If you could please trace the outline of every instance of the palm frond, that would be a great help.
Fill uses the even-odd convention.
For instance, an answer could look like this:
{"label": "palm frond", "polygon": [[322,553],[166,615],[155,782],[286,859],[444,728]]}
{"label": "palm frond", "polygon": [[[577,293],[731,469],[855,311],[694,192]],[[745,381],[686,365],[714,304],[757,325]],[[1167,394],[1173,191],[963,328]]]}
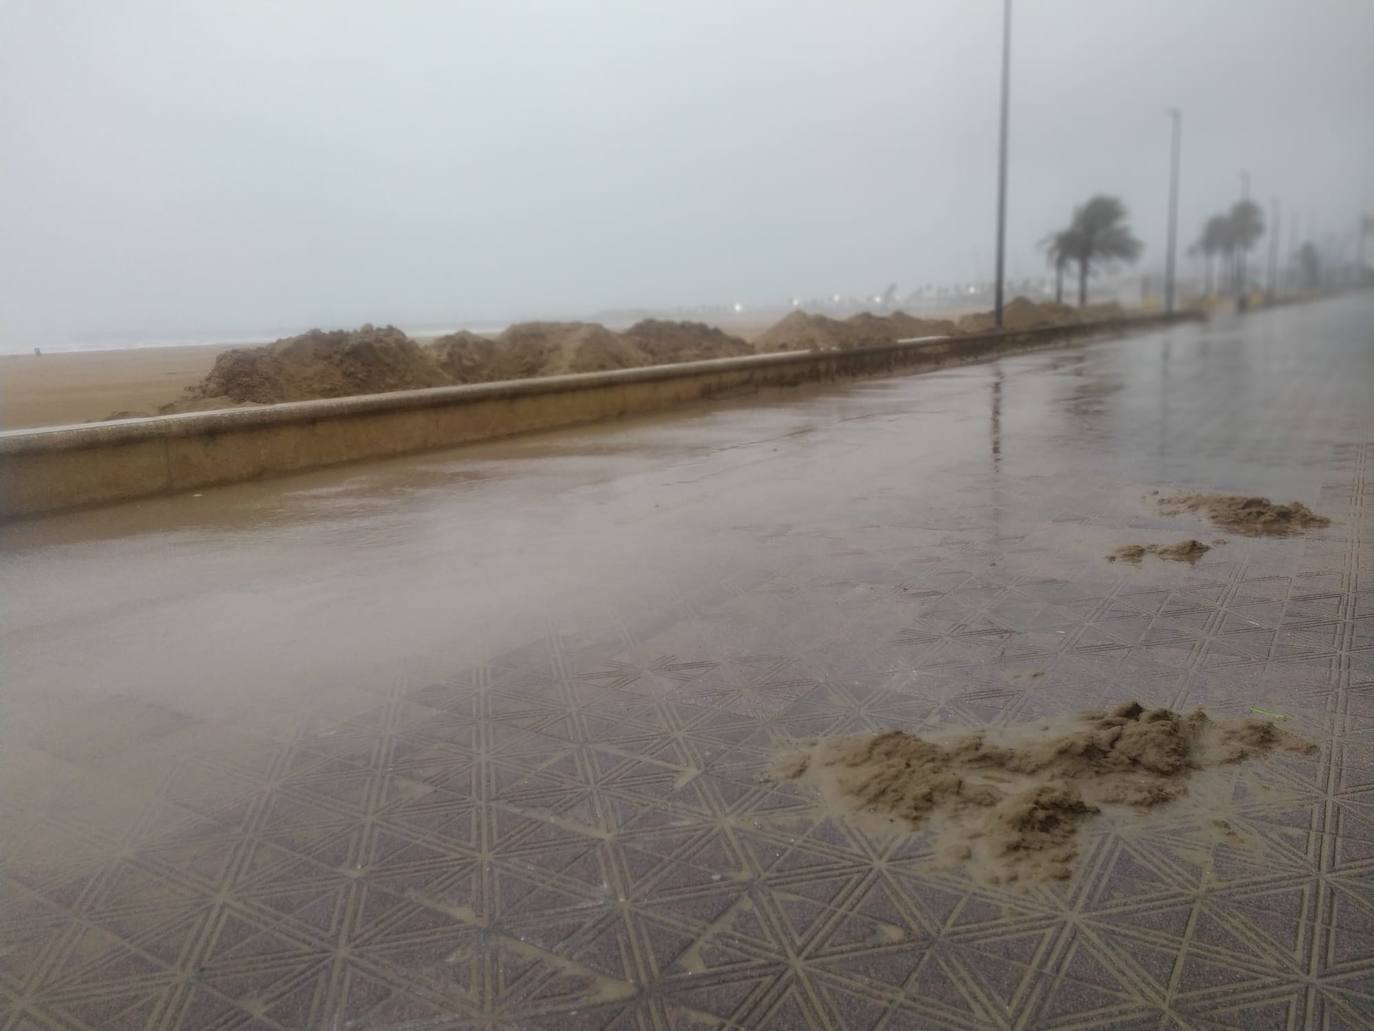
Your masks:
{"label": "palm frond", "polygon": [[1088,267],[1098,264],[1120,261],[1131,262],[1137,259],[1143,247],[1125,223],[1127,211],[1120,199],[1109,195],[1098,195],[1091,198],[1075,211],[1072,224],[1066,232],[1071,240],[1072,259]]}

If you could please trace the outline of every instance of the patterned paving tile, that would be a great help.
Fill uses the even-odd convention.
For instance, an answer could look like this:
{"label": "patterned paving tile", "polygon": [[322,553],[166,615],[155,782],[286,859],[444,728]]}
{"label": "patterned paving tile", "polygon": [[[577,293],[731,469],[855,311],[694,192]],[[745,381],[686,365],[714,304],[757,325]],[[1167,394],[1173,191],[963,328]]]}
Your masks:
{"label": "patterned paving tile", "polygon": [[[607,474],[594,457],[621,429],[585,431],[585,468],[522,443],[520,474],[396,512],[430,531],[435,563],[445,561],[444,528],[509,515],[549,528],[572,522],[578,547],[606,550],[605,576],[559,584],[556,568],[529,624],[483,630],[472,606],[416,676],[360,674],[334,692],[318,684],[280,708],[217,717],[148,690],[92,694],[80,712],[45,698],[41,671],[14,680],[0,772],[32,786],[0,799],[6,830],[0,891],[0,1029],[549,1029],[1360,1028],[1374,1026],[1374,418],[1365,396],[1374,371],[1368,300],[1257,316],[1239,328],[1201,327],[799,397],[782,409],[738,407],[651,426]],[[1125,698],[1240,717],[1256,706],[1280,713],[1320,751],[1221,773],[1163,814],[1103,820],[1087,833],[1073,880],[1006,891],[937,865],[927,833],[877,835],[820,811],[799,788],[760,781],[779,745],[822,734],[1003,725]],[[1153,512],[1148,491],[1175,485],[1264,492],[1313,500],[1335,523],[1305,540],[1227,540],[1195,567],[1117,568],[1102,559],[1114,545],[1153,534],[1219,534]],[[0,559],[35,579],[75,532],[60,522]],[[267,547],[250,533],[213,528],[189,547]],[[609,518],[627,537],[626,552],[581,527]],[[459,661],[460,646],[499,637],[506,643]],[[689,438],[663,459],[652,434]],[[1288,352],[1293,327],[1305,328],[1302,363]],[[481,449],[446,459],[456,469],[483,462]],[[387,603],[405,604],[400,586],[378,581]],[[302,573],[258,586],[269,598]]]}

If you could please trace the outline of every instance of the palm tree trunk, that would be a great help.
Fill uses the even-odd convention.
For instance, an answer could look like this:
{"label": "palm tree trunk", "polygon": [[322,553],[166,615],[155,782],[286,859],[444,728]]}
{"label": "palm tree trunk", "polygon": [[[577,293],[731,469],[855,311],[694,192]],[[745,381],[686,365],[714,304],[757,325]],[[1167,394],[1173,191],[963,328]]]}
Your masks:
{"label": "palm tree trunk", "polygon": [[1056,264],[1056,278],[1055,297],[1056,303],[1062,303],[1063,289],[1064,268],[1062,264]]}
{"label": "palm tree trunk", "polygon": [[1205,279],[1206,295],[1210,298],[1214,297],[1214,256],[1208,253],[1205,257]]}
{"label": "palm tree trunk", "polygon": [[1079,294],[1079,306],[1082,307],[1086,305],[1087,296],[1088,262],[1086,259],[1080,259]]}

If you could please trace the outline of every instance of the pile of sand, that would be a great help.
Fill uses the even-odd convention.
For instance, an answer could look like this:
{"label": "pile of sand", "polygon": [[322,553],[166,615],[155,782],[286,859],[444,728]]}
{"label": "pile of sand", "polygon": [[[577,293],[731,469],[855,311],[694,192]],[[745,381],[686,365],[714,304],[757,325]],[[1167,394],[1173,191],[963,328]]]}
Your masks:
{"label": "pile of sand", "polygon": [[1194,539],[1189,539],[1172,545],[1149,544],[1145,545],[1136,544],[1124,546],[1116,549],[1107,556],[1109,561],[1122,561],[1139,565],[1148,554],[1167,560],[1195,563],[1206,553],[1211,550],[1211,546]]}
{"label": "pile of sand", "polygon": [[1087,305],[1077,310],[1082,322],[1113,321],[1127,317],[1128,312],[1117,302],[1109,302]]}
{"label": "pile of sand", "polygon": [[[494,338],[463,331],[439,337],[422,348],[395,327],[376,328],[368,324],[357,331],[314,331],[261,347],[231,349],[219,355],[209,375],[182,400],[162,407],[161,412],[205,410],[247,403],[263,404],[450,385],[600,371],[749,354],[753,350],[747,342],[701,323],[644,320],[619,335],[599,324],[579,322],[527,322],[513,325]],[[118,412],[109,418],[122,418],[149,413]]]}
{"label": "pile of sand", "polygon": [[1186,716],[1165,709],[1147,710],[1133,702],[1110,712],[1088,711],[1058,726],[1045,724],[929,741],[897,730],[874,735],[821,740],[781,757],[775,771],[776,779],[802,781],[818,787],[827,802],[841,811],[872,814],[915,827],[932,819],[946,860],[970,864],[975,874],[994,883],[1070,876],[1079,827],[1105,804],[1150,809],[1183,795],[1189,777],[1200,770],[1251,759],[1278,748],[1307,754],[1315,747],[1263,720],[1212,721],[1200,710]]}
{"label": "pile of sand", "polygon": [[622,338],[639,352],[645,365],[668,364],[740,356],[755,353],[752,346],[741,338],[728,334],[717,328],[699,322],[644,319],[634,324],[622,334]]}
{"label": "pile of sand", "polygon": [[1004,306],[1004,327],[1013,331],[1050,327],[1079,321],[1076,313],[1062,305],[1053,303],[1039,304],[1019,295]]}
{"label": "pile of sand", "polygon": [[496,338],[501,363],[512,365],[520,370],[512,375],[498,375],[491,378],[503,379],[591,372],[634,367],[645,364],[642,357],[631,344],[600,324],[577,322],[529,322],[512,325]]}
{"label": "pile of sand", "polygon": [[197,386],[190,388],[186,399],[162,410],[196,410],[208,402],[217,406],[222,401],[265,404],[440,386],[452,382],[429,355],[396,327],[377,328],[368,324],[355,331],[312,331],[260,347],[231,349],[220,354],[207,377]]}
{"label": "pile of sand", "polygon": [[899,311],[887,316],[859,313],[842,320],[795,310],[755,338],[754,345],[759,352],[772,352],[801,350],[820,351],[846,350],[894,343],[898,340],[914,337],[951,335],[958,332],[954,323],[947,320],[923,320]]}
{"label": "pile of sand", "polygon": [[956,324],[960,333],[971,334],[986,333],[994,331],[996,327],[994,315],[992,311],[965,314],[958,319]]}
{"label": "pile of sand", "polygon": [[1235,532],[1251,536],[1285,536],[1308,528],[1329,526],[1331,519],[1316,514],[1299,502],[1284,504],[1273,503],[1268,498],[1193,493],[1161,498],[1157,501],[1165,515],[1176,515],[1188,512],[1204,515],[1216,525]]}
{"label": "pile of sand", "polygon": [[427,346],[437,365],[458,383],[471,383],[610,370],[735,356],[753,353],[747,342],[701,323],[648,320],[642,320],[620,335],[599,324],[579,322],[534,322],[514,324],[494,339],[463,331],[439,337]]}
{"label": "pile of sand", "polygon": [[462,331],[437,338],[426,347],[437,364],[457,383],[477,383],[635,367],[646,363],[636,347],[616,334],[597,323],[536,321],[512,325],[496,337],[490,338]]}
{"label": "pile of sand", "polygon": [[836,332],[842,349],[848,349],[882,345],[894,343],[902,334],[892,317],[878,315],[867,312],[860,312],[850,316],[836,324]]}
{"label": "pile of sand", "polygon": [[488,371],[496,361],[496,343],[493,338],[466,331],[459,331],[436,338],[423,347],[443,372],[455,383],[469,383],[486,381]]}
{"label": "pile of sand", "polygon": [[1085,321],[1081,310],[1062,302],[1056,301],[1044,301],[1039,303],[1039,308],[1055,320],[1056,324],[1074,324]]}
{"label": "pile of sand", "polygon": [[[1019,295],[1005,305],[1003,311],[1003,328],[1008,331],[1019,331],[1056,326],[1077,324],[1081,321],[1089,321],[1077,310],[1058,302],[1047,302],[1039,304]],[[966,333],[981,333],[993,331],[995,327],[994,312],[988,311],[966,315],[960,318],[957,324],[959,331]]]}
{"label": "pile of sand", "polygon": [[[259,347],[234,348],[221,353],[209,374],[181,400],[161,407],[159,413],[194,411],[248,404],[266,404],[442,386],[601,371],[793,350],[844,350],[889,344],[900,339],[955,335],[959,329],[949,320],[916,318],[900,311],[885,316],[862,312],[844,320],[794,311],[759,336],[753,344],[700,322],[643,319],[619,334],[598,323],[539,321],[515,324],[493,338],[462,330],[441,336],[422,347],[393,326],[377,328],[369,324],[353,331],[312,331]],[[121,411],[108,418],[125,418],[153,413]],[[1007,309],[1014,319],[1022,309],[1014,303]]]}
{"label": "pile of sand", "polygon": [[839,350],[843,348],[846,335],[842,323],[838,320],[801,311],[793,311],[754,339],[754,347],[759,353],[804,350],[819,351]]}
{"label": "pile of sand", "polygon": [[887,317],[895,331],[898,339],[956,335],[959,331],[955,322],[947,319],[924,319],[913,316],[899,310]]}

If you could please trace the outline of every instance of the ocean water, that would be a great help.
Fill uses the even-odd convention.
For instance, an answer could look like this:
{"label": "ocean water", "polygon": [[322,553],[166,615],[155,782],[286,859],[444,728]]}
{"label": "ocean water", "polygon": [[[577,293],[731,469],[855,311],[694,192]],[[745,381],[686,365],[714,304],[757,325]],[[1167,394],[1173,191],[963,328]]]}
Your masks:
{"label": "ocean water", "polygon": [[[307,331],[308,327],[300,329],[284,329],[273,332],[240,332],[224,331],[178,334],[113,334],[105,335],[87,334],[67,339],[54,339],[38,341],[0,338],[0,355],[32,354],[36,345],[45,353],[99,352],[194,346],[231,346],[263,344]],[[430,337],[453,332],[460,328],[479,333],[500,332],[510,323],[490,322],[459,326],[401,325],[401,329],[412,337]]]}

